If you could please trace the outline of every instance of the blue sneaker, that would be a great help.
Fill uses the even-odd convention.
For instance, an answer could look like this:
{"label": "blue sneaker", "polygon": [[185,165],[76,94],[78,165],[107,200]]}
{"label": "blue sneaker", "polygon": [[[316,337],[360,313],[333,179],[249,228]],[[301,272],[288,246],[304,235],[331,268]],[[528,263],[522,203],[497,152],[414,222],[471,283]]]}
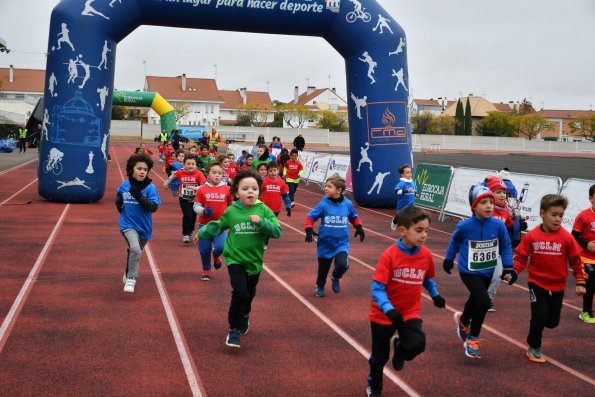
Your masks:
{"label": "blue sneaker", "polygon": [[461,322],[460,318],[462,314],[461,312],[455,312],[454,315],[454,319],[455,323],[457,326],[457,333],[461,341],[465,342],[469,336],[470,332],[470,325],[465,325]]}
{"label": "blue sneaker", "polygon": [[480,345],[482,340],[477,337],[471,336],[469,336],[465,342],[464,345],[465,350],[465,354],[467,357],[474,358],[481,358],[481,356]]}
{"label": "blue sneaker", "polygon": [[332,291],[335,293],[339,293],[340,291],[340,280],[331,276],[332,287]]}
{"label": "blue sneaker", "polygon": [[322,287],[316,286],[316,296],[319,297],[324,297],[325,295],[324,287]]}
{"label": "blue sneaker", "polygon": [[230,329],[225,342],[227,346],[240,348],[240,331],[237,329]]}

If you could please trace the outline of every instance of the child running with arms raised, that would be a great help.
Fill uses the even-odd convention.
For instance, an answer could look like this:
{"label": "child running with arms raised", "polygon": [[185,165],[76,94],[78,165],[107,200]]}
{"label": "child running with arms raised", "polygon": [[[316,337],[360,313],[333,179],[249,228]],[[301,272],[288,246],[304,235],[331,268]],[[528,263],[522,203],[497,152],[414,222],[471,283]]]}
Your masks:
{"label": "child running with arms raised", "polygon": [[431,251],[423,245],[427,238],[430,222],[430,218],[425,211],[417,207],[408,207],[401,212],[398,219],[398,231],[400,238],[381,255],[372,278],[371,286],[372,298],[370,315],[372,339],[372,351],[369,359],[370,373],[368,377],[368,397],[381,397],[383,368],[389,358],[391,337],[398,331],[398,337],[393,338],[393,355],[392,364],[395,370],[402,370],[405,361],[410,361],[425,350],[425,335],[422,329],[422,321],[420,317],[422,284],[429,291],[435,306],[445,308],[445,300],[436,289],[434,263]]}
{"label": "child running with arms raised", "polygon": [[503,268],[502,275],[514,274],[512,267],[512,248],[510,238],[503,222],[492,217],[494,209],[494,196],[490,189],[480,184],[471,187],[469,194],[469,200],[473,214],[470,218],[459,222],[456,229],[451,238],[442,267],[449,275],[454,265],[454,260],[458,253],[458,269],[460,277],[470,294],[462,312],[455,312],[454,317],[457,328],[457,333],[463,344],[466,356],[473,358],[481,358],[480,343],[480,332],[487,312],[490,306],[490,299],[487,291],[497,262],[498,254],[502,257]]}
{"label": "child running with arms raised", "polygon": [[123,181],[117,190],[116,207],[120,214],[119,221],[120,231],[128,244],[126,268],[123,279],[125,292],[134,293],[138,272],[140,259],[145,245],[152,237],[152,213],[156,212],[161,200],[157,190],[148,175],[153,166],[153,162],[149,154],[134,154],[128,159],[126,167],[128,179]]}
{"label": "child running with arms raised", "polygon": [[576,281],[575,293],[579,296],[585,294],[585,275],[582,268],[580,259],[581,249],[570,233],[561,226],[565,210],[568,204],[567,198],[557,195],[549,194],[542,197],[540,204],[540,216],[543,222],[524,236],[516,250],[514,261],[514,272],[502,278],[510,284],[515,283],[517,274],[528,268],[528,283],[530,295],[531,309],[530,329],[527,338],[528,348],[526,355],[529,360],[538,363],[546,362],[541,353],[543,328],[555,328],[559,323],[569,264],[572,267]]}
{"label": "child running with arms raised", "polygon": [[319,235],[317,243],[318,271],[315,294],[319,297],[325,297],[325,286],[330,267],[334,259],[334,269],[331,276],[332,290],[335,294],[340,292],[340,280],[348,269],[349,237],[349,228],[348,223],[352,224],[356,230],[354,237],[359,237],[362,243],[365,237],[363,226],[351,201],[343,195],[346,185],[345,179],[335,175],[327,179],[324,188],[324,198],[309,212],[305,221],[306,242],[311,243],[315,234],[313,228],[315,222],[320,219]]}
{"label": "child running with arms raised", "polygon": [[572,234],[577,242],[583,250],[581,254],[581,261],[587,277],[586,282],[586,292],[583,298],[583,307],[582,311],[579,315],[580,319],[589,324],[595,324],[595,316],[593,316],[593,309],[592,305],[595,292],[595,184],[590,186],[589,191],[589,200],[591,203],[591,207],[582,211],[576,218],[572,230]]}
{"label": "child running with arms raised", "polygon": [[[222,180],[223,170],[221,163],[214,161],[207,166],[207,182],[198,188],[196,195],[193,208],[198,217],[199,225],[199,229],[212,220],[218,220],[232,201],[228,184]],[[214,238],[198,240],[195,235],[194,242],[198,244],[198,250],[201,258],[202,266],[202,270],[201,281],[209,281],[211,278],[211,255],[212,253],[214,267],[217,271],[221,268],[222,262],[220,257],[223,251],[225,241],[227,237],[227,231]]]}
{"label": "child running with arms raised", "polygon": [[249,327],[249,316],[263,264],[265,237],[279,238],[282,233],[281,227],[273,212],[258,199],[261,189],[262,181],[254,170],[242,170],[236,175],[231,188],[231,193],[237,200],[233,202],[223,214],[219,220],[209,222],[206,226],[199,228],[198,239],[207,239],[216,237],[229,228],[229,234],[225,242],[223,254],[227,267],[232,288],[232,296],[228,313],[229,331],[226,340],[226,346],[240,347],[240,335],[247,334]]}

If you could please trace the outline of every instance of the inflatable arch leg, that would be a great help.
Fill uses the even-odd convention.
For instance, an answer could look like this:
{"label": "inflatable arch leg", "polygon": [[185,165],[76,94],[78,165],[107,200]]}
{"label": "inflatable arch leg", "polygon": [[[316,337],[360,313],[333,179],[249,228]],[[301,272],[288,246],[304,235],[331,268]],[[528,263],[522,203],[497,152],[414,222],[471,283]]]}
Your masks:
{"label": "inflatable arch leg", "polygon": [[102,198],[105,189],[107,156],[113,88],[116,44],[141,25],[151,25],[261,33],[298,35],[323,37],[345,59],[349,110],[350,143],[354,196],[362,206],[394,206],[394,187],[399,178],[396,171],[399,166],[412,161],[410,129],[408,122],[408,79],[406,39],[403,29],[375,0],[285,0],[274,2],[251,0],[129,0],[123,1],[63,0],[54,9],[51,16],[46,73],[46,96],[39,166],[39,194],[48,200],[73,203],[97,201]]}
{"label": "inflatable arch leg", "polygon": [[114,91],[112,105],[144,107],[151,107],[160,117],[161,130],[165,131],[169,134],[176,126],[176,114],[175,110],[159,93],[151,92],[123,91]]}

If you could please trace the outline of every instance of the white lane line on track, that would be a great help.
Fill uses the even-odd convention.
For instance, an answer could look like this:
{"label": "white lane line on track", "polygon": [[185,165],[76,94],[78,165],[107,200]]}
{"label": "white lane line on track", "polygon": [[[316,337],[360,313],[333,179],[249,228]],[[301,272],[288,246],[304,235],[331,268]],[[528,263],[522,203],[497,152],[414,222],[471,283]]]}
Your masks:
{"label": "white lane line on track", "polygon": [[0,171],[0,175],[4,175],[5,174],[18,169],[33,162],[38,161],[38,159],[33,159],[26,162],[8,169],[4,170],[5,171]]}
{"label": "white lane line on track", "polygon": [[[549,363],[586,382],[592,385],[595,385],[595,380],[586,375],[567,366],[547,355],[548,364]],[[524,350],[526,350],[527,346],[521,342],[508,336],[507,335],[484,323],[482,328],[487,330],[507,341],[519,347]],[[374,272],[375,268],[367,263],[349,254],[349,258],[360,264]],[[305,236],[305,233],[284,222],[279,221],[285,226],[295,231],[300,234]],[[447,304],[446,309],[453,313],[459,311],[448,305]],[[431,302],[431,297],[423,292],[422,296]],[[376,232],[374,233],[382,235]]]}
{"label": "white lane line on track", "polygon": [[[174,309],[161,277],[161,273],[152,253],[149,243],[145,246],[148,259],[166,315],[187,379],[193,396],[198,397],[207,396],[206,392],[202,383],[192,356],[188,352],[188,347],[185,336],[182,331]],[[122,180],[125,179],[123,174],[115,151],[112,151]]]}
{"label": "white lane line on track", "polygon": [[2,202],[1,201],[0,206],[5,204],[13,198],[15,197],[30,186],[31,185],[37,181],[38,179],[36,178],[31,182],[21,189],[8,198]]}
{"label": "white lane line on track", "polygon": [[[389,236],[366,227],[365,230],[390,240],[394,242],[397,238]],[[582,308],[574,305],[563,300],[563,305],[567,307],[571,308],[580,312],[582,311]],[[528,288],[516,283],[510,286],[527,292],[529,292]],[[446,258],[444,256],[437,254],[432,251],[432,255],[443,260]],[[449,235],[453,235],[450,232],[442,231],[438,229],[430,228],[431,230],[435,230]],[[309,209],[313,208],[296,202],[296,204],[305,208]],[[383,215],[388,216],[377,211],[369,210],[369,211]],[[315,195],[319,195],[317,193],[309,192]],[[359,208],[367,209],[363,207],[359,207]],[[308,190],[302,189],[304,191]]]}
{"label": "white lane line on track", "polygon": [[37,277],[42,268],[50,248],[54,241],[61,227],[71,204],[67,204],[55,225],[53,230],[45,244],[36,261],[27,278],[9,311],[0,328],[0,351],[1,353],[7,340],[25,302],[31,290],[33,284],[37,279]]}

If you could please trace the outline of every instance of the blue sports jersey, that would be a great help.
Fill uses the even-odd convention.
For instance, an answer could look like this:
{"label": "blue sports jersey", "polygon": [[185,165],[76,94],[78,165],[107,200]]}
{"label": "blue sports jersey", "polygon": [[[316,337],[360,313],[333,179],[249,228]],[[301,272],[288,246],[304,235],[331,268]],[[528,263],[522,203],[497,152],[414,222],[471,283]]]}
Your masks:
{"label": "blue sports jersey", "polygon": [[[124,180],[117,190],[118,193],[122,194],[123,200],[123,208],[119,219],[120,231],[128,229],[132,229],[137,231],[141,239],[149,241],[152,237],[152,213],[144,209],[138,202],[129,192],[130,188],[130,184],[129,180]],[[153,183],[150,183],[140,192],[149,200],[154,202],[159,205],[161,202],[157,189]]]}
{"label": "blue sports jersey", "polygon": [[[413,206],[414,204],[415,196],[417,192],[417,187],[414,181],[403,178],[400,178],[400,182],[398,182],[394,189],[397,196],[397,202],[396,206],[397,212],[409,206]],[[406,190],[410,188],[412,189],[411,193]]]}
{"label": "blue sports jersey", "polygon": [[349,252],[349,222],[359,216],[352,203],[348,198],[344,197],[341,202],[334,202],[325,197],[306,215],[315,222],[319,219],[321,220],[320,226],[318,231],[317,256],[324,258],[332,258],[340,252]]}
{"label": "blue sports jersey", "polygon": [[[176,194],[177,194],[179,190],[180,181],[181,180],[173,178],[175,179],[171,180],[169,186],[172,191]],[[173,174],[184,167],[182,163],[176,162],[174,162],[169,165],[172,169],[172,174]]]}

